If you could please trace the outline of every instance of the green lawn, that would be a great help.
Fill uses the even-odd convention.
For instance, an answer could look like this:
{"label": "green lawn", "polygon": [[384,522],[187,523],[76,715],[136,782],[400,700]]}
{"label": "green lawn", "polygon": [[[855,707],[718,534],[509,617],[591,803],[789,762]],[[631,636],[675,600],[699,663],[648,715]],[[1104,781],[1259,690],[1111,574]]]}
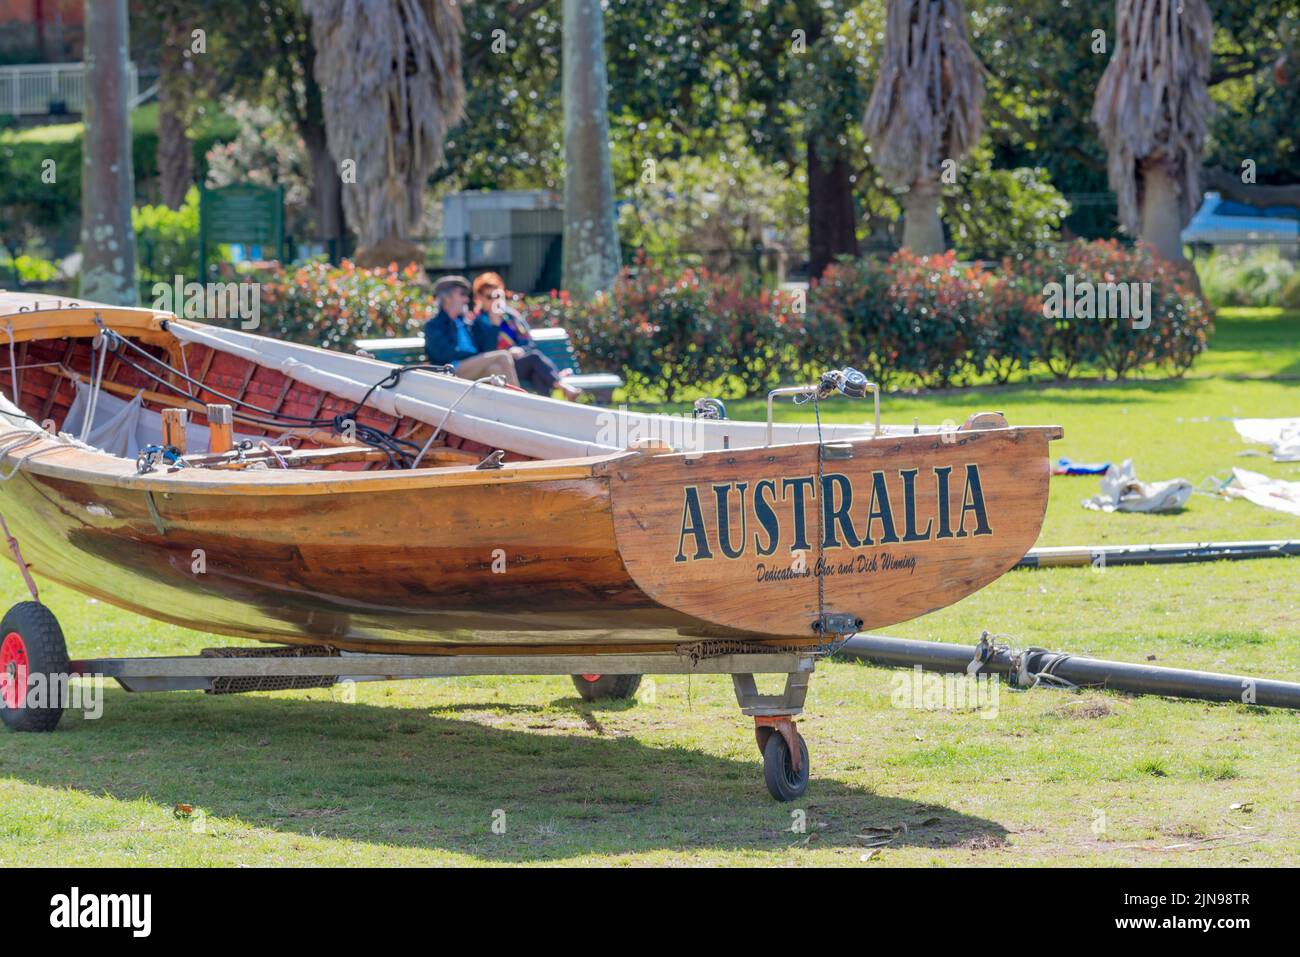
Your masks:
{"label": "green lawn", "polygon": [[[655,678],[637,705],[586,706],[563,678],[482,678],[358,685],[354,703],[326,690],[245,696],[131,695],[109,688],[102,720],[69,715],[54,735],[0,735],[0,867],[23,863],[154,864],[840,864],[871,867],[914,864],[1294,865],[1300,843],[1299,723],[1293,713],[1093,692],[1000,692],[996,714],[896,709],[890,695],[897,672],[838,662],[819,667],[800,726],[810,746],[813,779],[806,798],[791,808],[768,799],[752,734],[725,678]],[[1019,642],[1118,658],[1300,680],[1300,559],[1198,565],[1014,572],[955,606],[889,630],[893,634],[968,643],[986,628]],[[885,400],[889,422],[960,420],[979,408],[1004,410],[1013,423],[1060,423],[1067,432],[1053,453],[1086,460],[1133,458],[1143,478],[1223,476],[1234,464],[1300,481],[1300,466],[1245,456],[1229,417],[1300,415],[1300,314],[1225,312],[1212,350],[1186,380],[1004,388]],[[1079,507],[1097,480],[1054,478],[1043,544],[1300,537],[1300,521],[1244,504],[1195,496],[1185,512],[1167,516],[1102,515]],[[73,655],[193,653],[213,638],[139,619],[48,584],[43,595],[64,624]],[[24,595],[17,573],[7,564],[2,573],[13,601]],[[829,414],[847,421],[863,413],[843,400]],[[760,403],[735,403],[732,415],[761,416]],[[791,832],[792,811],[806,814],[806,833]],[[191,821],[173,817],[179,802],[196,807]],[[504,812],[505,834],[493,833],[494,812]]]}
{"label": "green lawn", "polygon": [[[81,139],[84,133],[84,123],[80,121],[69,121],[0,131],[0,144],[38,143],[51,144],[68,143]],[[223,139],[233,138],[237,132],[237,125],[225,112],[209,110],[199,119],[197,127],[201,135],[216,135]],[[155,134],[158,128],[159,110],[157,103],[150,103],[132,110],[130,114],[131,129],[135,135]]]}

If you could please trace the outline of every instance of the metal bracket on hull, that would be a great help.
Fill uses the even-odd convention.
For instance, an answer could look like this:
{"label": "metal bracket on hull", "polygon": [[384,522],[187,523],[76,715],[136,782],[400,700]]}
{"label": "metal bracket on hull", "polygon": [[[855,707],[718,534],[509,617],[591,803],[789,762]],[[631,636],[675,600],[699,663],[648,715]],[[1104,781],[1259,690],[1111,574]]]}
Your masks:
{"label": "metal bracket on hull", "polygon": [[30,572],[29,566],[24,559],[18,541],[10,532],[2,516],[0,516],[0,530],[2,530],[11,551],[12,555],[22,574],[33,601],[39,603],[40,599],[37,586]]}
{"label": "metal bracket on hull", "polygon": [[152,491],[145,491],[146,502],[150,517],[161,535],[166,535],[167,529],[158,509],[153,495]]}
{"label": "metal bracket on hull", "polygon": [[779,695],[759,694],[753,673],[732,673],[733,683],[737,699],[743,714],[756,717],[791,716],[801,713],[808,689],[810,671],[788,672],[784,692]]}

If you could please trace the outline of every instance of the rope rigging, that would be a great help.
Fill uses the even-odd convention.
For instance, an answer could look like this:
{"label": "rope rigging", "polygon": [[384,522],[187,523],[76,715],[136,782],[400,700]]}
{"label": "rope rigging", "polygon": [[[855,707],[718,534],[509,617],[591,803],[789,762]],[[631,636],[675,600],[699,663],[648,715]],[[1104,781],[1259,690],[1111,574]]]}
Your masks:
{"label": "rope rigging", "polygon": [[450,366],[423,364],[396,368],[381,380],[373,384],[351,411],[328,417],[304,417],[263,408],[239,398],[227,395],[177,369],[168,362],[112,330],[104,327],[104,348],[100,364],[102,369],[103,355],[111,349],[119,352],[118,358],[123,364],[170,391],[192,401],[194,395],[121,354],[119,347],[123,345],[185,382],[228,403],[234,408],[248,409],[269,419],[242,412],[235,413],[243,421],[269,430],[286,427],[329,429],[332,433],[356,440],[384,452],[392,468],[415,468],[431,441],[422,450],[420,445],[396,436],[396,422],[390,432],[360,422],[358,417],[377,389],[395,389],[405,374],[416,371],[450,374]]}

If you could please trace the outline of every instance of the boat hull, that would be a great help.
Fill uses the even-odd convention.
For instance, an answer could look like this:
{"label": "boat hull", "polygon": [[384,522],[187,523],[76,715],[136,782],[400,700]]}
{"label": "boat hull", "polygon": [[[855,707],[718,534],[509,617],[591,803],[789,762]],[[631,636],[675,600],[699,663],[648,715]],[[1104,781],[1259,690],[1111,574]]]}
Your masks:
{"label": "boat hull", "polygon": [[820,642],[823,615],[847,616],[854,629],[882,627],[952,603],[993,581],[1017,562],[1037,538],[1047,498],[1047,443],[1059,430],[1028,427],[841,442],[849,456],[820,462],[815,444],[665,456],[634,452],[591,461],[523,463],[489,473],[471,469],[321,476],[245,472],[214,477],[196,468],[137,477],[122,460],[76,449],[34,458],[0,489],[0,507],[34,571],[92,596],[150,617],[209,632],[362,651],[440,652],[504,646],[585,651],[670,648],[687,637],[742,636],[784,644]]}
{"label": "boat hull", "polygon": [[655,640],[643,632],[688,626],[690,618],[659,606],[637,588],[621,562],[610,521],[607,482],[588,473],[587,477],[458,484],[417,480],[334,480],[326,490],[301,485],[289,491],[233,482],[228,490],[192,489],[167,479],[121,486],[40,473],[27,467],[0,491],[0,507],[34,571],[90,595],[142,614],[200,630],[288,643],[326,643],[354,650],[373,650],[389,643],[435,646],[475,644],[482,629],[513,633],[510,642],[541,645],[583,643],[588,631],[604,632],[597,641],[624,644]]}

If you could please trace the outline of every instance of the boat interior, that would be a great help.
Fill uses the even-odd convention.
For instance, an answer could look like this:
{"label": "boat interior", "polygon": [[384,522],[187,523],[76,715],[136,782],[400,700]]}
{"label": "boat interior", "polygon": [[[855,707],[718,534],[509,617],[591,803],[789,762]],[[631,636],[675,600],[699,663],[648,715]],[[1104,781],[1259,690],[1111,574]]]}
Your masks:
{"label": "boat interior", "polygon": [[[623,453],[630,448],[704,451],[878,435],[873,424],[825,425],[778,423],[769,434],[765,423],[681,415],[668,416],[561,401],[486,381],[470,382],[442,372],[398,366],[362,355],[349,355],[143,310],[88,306],[0,291],[0,394],[20,410],[25,423],[150,469],[303,469],[353,472],[398,469],[496,469],[508,464],[579,459]],[[909,427],[881,429],[884,434],[932,430]]]}
{"label": "boat interior", "polygon": [[[0,390],[46,430],[65,433],[109,453],[133,459],[149,446],[163,444],[163,412],[185,409],[186,463],[211,468],[278,467],[362,471],[399,467],[422,449],[434,432],[430,424],[408,416],[388,414],[369,403],[362,405],[246,358],[202,344],[168,346],[128,340],[106,356],[101,378],[96,377],[99,355],[93,338],[67,337],[0,344]],[[421,467],[477,465],[496,450],[444,428],[422,458]],[[231,407],[233,449],[225,453],[213,453],[208,405]],[[368,436],[387,436],[383,448],[348,437],[356,432]],[[530,457],[506,450],[505,460],[520,461]],[[91,402],[97,384],[101,394]]]}

